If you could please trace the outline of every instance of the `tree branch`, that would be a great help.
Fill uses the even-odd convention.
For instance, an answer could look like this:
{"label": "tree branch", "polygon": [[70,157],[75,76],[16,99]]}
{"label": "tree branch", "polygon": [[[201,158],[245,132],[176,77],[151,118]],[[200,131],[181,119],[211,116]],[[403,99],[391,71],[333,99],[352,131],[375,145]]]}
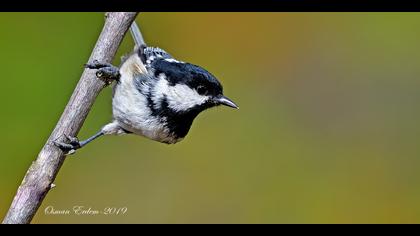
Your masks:
{"label": "tree branch", "polygon": [[[95,100],[99,93],[107,84],[97,79],[93,70],[85,69],[61,117],[52,133],[36,159],[31,165],[18,189],[10,208],[3,222],[5,224],[23,224],[30,223],[48,192],[52,187],[57,174],[65,159],[62,151],[52,143],[55,141],[64,141],[64,134],[71,136],[76,136],[83,124]],[[105,24],[91,55],[89,61],[97,60],[101,62],[111,62],[125,34],[134,20],[137,14],[136,12],[119,12],[117,13],[107,13],[106,16]]]}

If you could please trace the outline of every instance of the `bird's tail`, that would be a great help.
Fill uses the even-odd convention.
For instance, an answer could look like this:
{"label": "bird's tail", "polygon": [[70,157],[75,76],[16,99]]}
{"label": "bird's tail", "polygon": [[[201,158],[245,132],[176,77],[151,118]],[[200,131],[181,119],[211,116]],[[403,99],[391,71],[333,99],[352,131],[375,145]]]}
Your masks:
{"label": "bird's tail", "polygon": [[146,46],[146,45],[140,30],[136,22],[134,20],[130,28],[130,30],[132,37],[136,45],[136,47]]}

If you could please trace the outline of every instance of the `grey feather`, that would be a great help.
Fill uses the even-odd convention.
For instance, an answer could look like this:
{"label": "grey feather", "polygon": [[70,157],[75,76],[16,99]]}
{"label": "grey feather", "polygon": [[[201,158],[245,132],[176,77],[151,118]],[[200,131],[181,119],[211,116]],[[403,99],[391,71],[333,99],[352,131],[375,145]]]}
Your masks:
{"label": "grey feather", "polygon": [[140,30],[136,22],[134,20],[130,28],[130,31],[134,41],[137,47],[144,46],[146,45]]}

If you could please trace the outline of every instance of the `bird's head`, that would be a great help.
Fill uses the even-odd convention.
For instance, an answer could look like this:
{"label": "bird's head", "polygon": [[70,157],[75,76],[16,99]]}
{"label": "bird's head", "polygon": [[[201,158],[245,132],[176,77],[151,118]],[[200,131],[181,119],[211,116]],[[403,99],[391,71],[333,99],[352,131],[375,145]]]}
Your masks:
{"label": "bird's head", "polygon": [[161,97],[161,102],[166,103],[166,107],[176,113],[183,114],[192,113],[197,115],[200,112],[204,110],[215,106],[222,105],[234,108],[238,108],[237,105],[223,94],[223,88],[220,82],[211,73],[199,66],[188,63],[178,62],[172,59],[158,60],[154,65],[154,75],[158,80],[155,85],[154,90],[158,97]]}
{"label": "bird's head", "polygon": [[147,89],[140,89],[146,95],[149,106],[152,112],[152,116],[161,117],[166,126],[175,137],[182,138],[187,134],[194,119],[201,112],[212,107],[222,105],[238,109],[237,105],[223,94],[223,87],[216,77],[202,67],[189,63],[178,61],[160,48],[147,47],[142,49],[138,53],[148,72],[152,82],[146,84],[138,87]]}

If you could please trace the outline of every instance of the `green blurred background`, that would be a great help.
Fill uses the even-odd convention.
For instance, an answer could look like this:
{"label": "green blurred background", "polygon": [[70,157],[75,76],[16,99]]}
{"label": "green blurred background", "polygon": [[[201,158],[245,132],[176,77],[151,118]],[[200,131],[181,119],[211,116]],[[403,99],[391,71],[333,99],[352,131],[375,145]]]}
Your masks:
{"label": "green blurred background", "polygon": [[[137,20],[149,45],[162,47],[179,59],[201,65],[218,77],[224,85],[225,93],[239,104],[240,110],[217,108],[204,112],[196,119],[188,136],[182,143],[169,146],[134,136],[108,136],[98,140],[67,159],[56,180],[56,187],[48,195],[32,223],[420,223],[420,148],[419,144],[420,96],[420,13],[141,13]],[[103,13],[0,13],[1,108],[0,201],[0,219],[4,216],[19,184],[28,167],[35,158],[58,120],[79,78],[103,24]],[[82,140],[97,131],[111,119],[111,89],[107,88],[100,94],[79,135]],[[59,209],[70,209],[76,205],[100,209],[107,207],[128,207],[127,214],[108,216],[57,216],[43,214],[47,205]],[[114,62],[119,65],[119,58],[133,48],[131,37],[126,37]]]}

